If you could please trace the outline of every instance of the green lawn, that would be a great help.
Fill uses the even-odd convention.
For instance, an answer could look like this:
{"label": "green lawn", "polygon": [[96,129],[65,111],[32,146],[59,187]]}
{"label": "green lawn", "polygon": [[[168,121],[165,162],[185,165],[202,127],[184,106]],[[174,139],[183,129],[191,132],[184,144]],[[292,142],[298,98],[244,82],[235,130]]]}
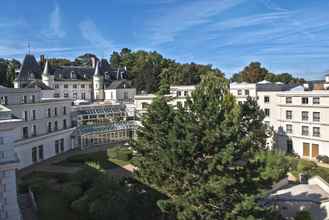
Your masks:
{"label": "green lawn", "polygon": [[72,167],[73,166],[77,167],[77,166],[81,167],[83,166],[88,162],[95,162],[100,165],[101,169],[111,169],[116,168],[119,166],[123,166],[129,164],[132,157],[132,152],[126,148],[120,147],[113,147],[115,148],[110,148],[106,151],[95,152],[91,153],[81,154],[70,157],[63,161],[57,164],[63,166],[68,166]]}

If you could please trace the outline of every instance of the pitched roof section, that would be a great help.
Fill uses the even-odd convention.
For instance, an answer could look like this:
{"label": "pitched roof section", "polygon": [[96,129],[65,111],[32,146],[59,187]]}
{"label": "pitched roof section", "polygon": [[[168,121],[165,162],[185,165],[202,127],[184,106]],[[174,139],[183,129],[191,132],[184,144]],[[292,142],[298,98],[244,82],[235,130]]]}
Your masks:
{"label": "pitched roof section", "polygon": [[131,82],[127,80],[123,79],[125,80],[120,80],[114,81],[106,88],[109,89],[119,89],[128,88],[132,88],[131,86]]}
{"label": "pitched roof section", "polygon": [[48,86],[39,79],[38,79],[36,80],[35,80],[29,83],[25,88],[38,88],[42,90],[54,90]]}
{"label": "pitched roof section", "polygon": [[39,64],[36,60],[34,56],[30,54],[27,54],[24,58],[22,65],[16,77],[16,80],[32,80],[36,78],[40,78],[41,76],[41,68]]}
{"label": "pitched roof section", "polygon": [[256,84],[256,87],[257,91],[288,91],[298,86],[299,85],[291,84],[277,84],[269,83],[267,84]]}

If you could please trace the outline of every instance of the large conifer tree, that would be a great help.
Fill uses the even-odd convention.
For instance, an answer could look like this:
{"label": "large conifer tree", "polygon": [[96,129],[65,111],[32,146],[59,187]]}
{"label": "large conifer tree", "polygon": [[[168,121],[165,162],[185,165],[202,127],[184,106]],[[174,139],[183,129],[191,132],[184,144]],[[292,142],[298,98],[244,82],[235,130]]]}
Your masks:
{"label": "large conifer tree", "polygon": [[161,209],[175,215],[177,219],[187,220],[196,219],[225,219],[229,220],[244,219],[268,219],[269,211],[258,206],[257,199],[266,186],[260,175],[266,165],[255,156],[263,150],[266,137],[266,129],[262,122],[263,116],[256,103],[250,100],[240,107],[229,91],[227,82],[224,78],[211,74],[205,76],[186,104],[185,108],[180,107],[176,109],[167,104],[166,98],[161,96],[154,100],[143,120],[143,127],[139,130],[135,148],[138,152],[137,164],[138,168],[137,177],[143,182],[166,194],[170,199],[157,202]]}

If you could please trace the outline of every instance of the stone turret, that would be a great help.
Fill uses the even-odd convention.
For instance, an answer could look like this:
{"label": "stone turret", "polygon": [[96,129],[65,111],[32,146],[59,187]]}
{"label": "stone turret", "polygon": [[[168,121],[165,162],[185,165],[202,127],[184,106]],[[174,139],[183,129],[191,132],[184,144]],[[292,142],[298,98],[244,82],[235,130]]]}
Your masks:
{"label": "stone turret", "polygon": [[100,101],[104,100],[104,77],[101,73],[99,67],[99,62],[97,62],[95,68],[95,70],[93,78],[93,86],[94,100],[99,101]]}

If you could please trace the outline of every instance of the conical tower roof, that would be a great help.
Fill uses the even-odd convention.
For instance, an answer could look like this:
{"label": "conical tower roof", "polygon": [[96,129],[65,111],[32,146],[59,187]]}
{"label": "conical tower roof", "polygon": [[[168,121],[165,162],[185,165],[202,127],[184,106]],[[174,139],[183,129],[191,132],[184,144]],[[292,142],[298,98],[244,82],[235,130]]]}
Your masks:
{"label": "conical tower roof", "polygon": [[45,64],[44,70],[43,71],[43,75],[49,75],[49,68],[48,59]]}

